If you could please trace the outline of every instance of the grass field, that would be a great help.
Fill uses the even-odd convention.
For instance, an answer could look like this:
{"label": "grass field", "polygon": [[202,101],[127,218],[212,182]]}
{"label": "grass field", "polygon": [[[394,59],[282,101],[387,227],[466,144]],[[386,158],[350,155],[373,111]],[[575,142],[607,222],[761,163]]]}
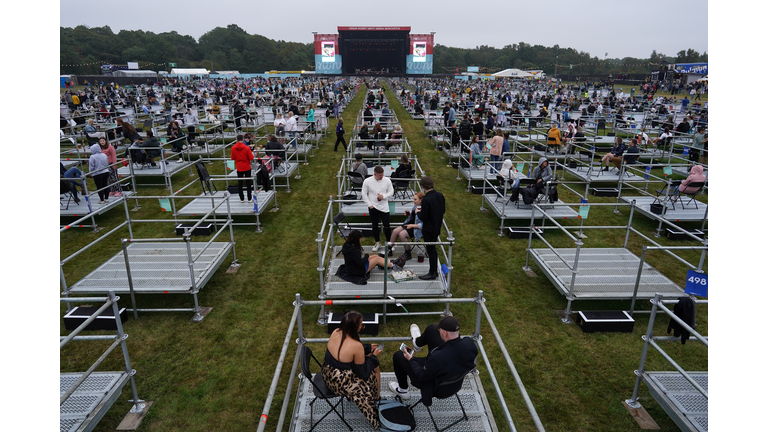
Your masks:
{"label": "grass field", "polygon": [[[125,326],[139,397],[155,402],[139,430],[154,431],[233,431],[256,430],[293,308],[294,294],[315,300],[319,293],[316,241],[329,196],[335,193],[340,154],[332,151],[335,138],[332,132],[292,185],[292,193],[279,190],[279,211],[261,216],[264,232],[256,235],[251,227],[234,227],[237,253],[241,266],[236,274],[225,274],[225,264],[200,293],[200,305],[214,308],[201,324],[190,323],[190,313],[145,313],[137,320],[129,319]],[[556,312],[565,309],[566,301],[535,266],[536,278],[524,273],[527,241],[496,236],[499,219],[492,213],[479,212],[481,197],[466,192],[466,180],[456,181],[456,174],[425,137],[421,122],[413,121],[392,96],[390,101],[421,165],[447,199],[446,222],[455,235],[452,288],[453,297],[473,297],[483,289],[487,305],[522,380],[547,431],[628,431],[640,429],[621,403],[631,396],[649,315],[638,314],[634,333],[585,334],[577,325],[563,325]],[[480,332],[518,431],[536,430],[487,324]],[[70,286],[120,250],[119,238],[129,235],[125,229],[63,267]],[[96,218],[102,232],[71,229],[60,235],[60,254],[63,259],[125,220],[123,210],[114,210]],[[74,342],[60,352],[60,371],[85,371],[107,345],[96,342]],[[700,344],[663,343],[665,350],[687,370],[708,370],[707,349]],[[292,343],[265,429],[275,429],[295,348]],[[648,256],[648,262],[679,284],[684,285],[685,269],[659,252]],[[127,389],[95,430],[113,431],[130,407]],[[627,211],[616,214],[608,207],[594,207],[590,213],[590,225],[626,225]],[[412,321],[424,327],[435,319],[395,317],[379,332],[383,336],[405,336]],[[589,231],[588,247],[621,247],[624,231]],[[678,429],[642,386],[641,402],[664,431]],[[186,307],[192,303],[190,296],[138,296],[139,305]],[[173,223],[163,224],[135,224],[135,238],[173,237]],[[500,430],[508,429],[482,361],[479,370]],[[325,337],[326,329],[315,324],[319,308],[304,307],[303,325],[308,337]],[[137,219],[173,219],[149,200],[130,216]],[[629,309],[629,301],[576,302],[575,309]],[[475,305],[457,305],[450,308],[466,329],[475,317]],[[363,86],[343,115],[346,125],[353,125],[364,95]],[[546,239],[556,247],[573,247],[568,237],[550,230]],[[639,215],[632,226],[652,237],[656,224]],[[672,370],[660,355],[649,355],[647,370]],[[708,334],[707,307],[698,307],[698,332]],[[121,356],[112,354],[102,370],[121,370]],[[174,177],[174,186],[197,180],[184,171]],[[382,357],[382,371],[392,371],[391,347]],[[141,195],[168,195],[162,188],[140,187]],[[636,235],[630,240],[630,249],[639,255],[643,244]],[[661,319],[654,333],[666,334],[667,319]],[[680,253],[687,261],[699,263],[698,253]],[[578,197],[562,191],[561,200],[574,203]],[[660,244],[696,245],[690,242],[672,242],[660,237]],[[612,202],[610,198],[590,197],[591,202]],[[129,297],[124,295],[120,305],[129,307]],[[648,302],[640,302],[640,309],[650,310]],[[220,163],[208,167],[220,174]],[[189,193],[201,193],[198,184]],[[411,311],[435,309],[411,307]]]}

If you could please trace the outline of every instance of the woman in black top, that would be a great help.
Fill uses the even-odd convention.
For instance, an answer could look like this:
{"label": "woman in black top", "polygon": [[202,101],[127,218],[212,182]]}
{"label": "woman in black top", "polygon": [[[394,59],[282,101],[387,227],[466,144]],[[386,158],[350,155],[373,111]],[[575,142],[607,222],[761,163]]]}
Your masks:
{"label": "woman in black top", "polygon": [[[363,234],[358,230],[352,230],[342,248],[342,253],[344,257],[345,268],[347,275],[364,277],[375,266],[383,267],[385,264],[385,260],[382,256],[376,255],[370,256],[367,253],[361,256],[363,249],[360,242]],[[386,261],[388,267],[394,271],[401,271],[405,260],[402,256],[394,261]]]}

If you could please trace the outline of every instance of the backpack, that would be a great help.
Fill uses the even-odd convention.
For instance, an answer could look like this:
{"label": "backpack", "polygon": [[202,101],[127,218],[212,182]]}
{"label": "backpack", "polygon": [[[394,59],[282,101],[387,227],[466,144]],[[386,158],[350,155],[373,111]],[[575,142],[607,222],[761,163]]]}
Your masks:
{"label": "backpack", "polygon": [[381,400],[378,406],[380,426],[379,430],[386,432],[394,432],[413,431],[416,427],[416,423],[413,414],[409,408],[397,400]]}

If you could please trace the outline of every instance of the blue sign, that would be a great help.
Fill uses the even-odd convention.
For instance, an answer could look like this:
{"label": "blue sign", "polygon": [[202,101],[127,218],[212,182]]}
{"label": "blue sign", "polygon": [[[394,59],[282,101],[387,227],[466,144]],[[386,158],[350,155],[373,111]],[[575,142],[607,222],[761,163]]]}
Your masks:
{"label": "blue sign", "polygon": [[708,63],[687,63],[685,64],[676,64],[673,69],[678,73],[685,74],[692,73],[690,74],[708,75]]}
{"label": "blue sign", "polygon": [[695,270],[688,270],[687,275],[685,287],[685,293],[702,297],[708,297],[708,276],[706,273],[698,272]]}
{"label": "blue sign", "polygon": [[323,61],[324,59],[322,55],[316,53],[315,58],[315,72],[319,74],[342,74],[342,57],[340,54],[336,54],[334,58],[336,60],[331,62],[327,61]]}
{"label": "blue sign", "polygon": [[650,175],[651,169],[651,167],[650,166],[646,166],[645,175],[645,179],[648,180]]}
{"label": "blue sign", "polygon": [[425,61],[414,61],[414,55],[408,54],[410,55],[406,55],[406,74],[432,74],[433,64],[433,55],[429,54],[426,55]]}
{"label": "blue sign", "polygon": [[683,155],[688,155],[689,153],[689,147],[684,147],[683,151]]}
{"label": "blue sign", "polygon": [[468,66],[467,68],[467,72],[479,72],[479,67],[477,66]]}

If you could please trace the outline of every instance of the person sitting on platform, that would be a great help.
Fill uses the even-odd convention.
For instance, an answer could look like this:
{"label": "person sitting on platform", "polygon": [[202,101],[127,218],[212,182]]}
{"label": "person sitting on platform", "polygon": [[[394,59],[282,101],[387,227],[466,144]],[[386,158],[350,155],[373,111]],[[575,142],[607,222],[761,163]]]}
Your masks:
{"label": "person sitting on platform", "polygon": [[481,151],[479,141],[479,136],[475,135],[473,139],[472,143],[470,147],[470,151],[471,165],[479,167],[483,165],[485,161],[485,156],[481,154]]}
{"label": "person sitting on platform", "polygon": [[602,157],[601,161],[605,166],[603,171],[609,171],[609,163],[613,162],[618,168],[621,163],[622,156],[626,148],[625,147],[622,138],[617,136],[615,139],[615,144],[611,151]]}
{"label": "person sitting on platform", "polygon": [[366,123],[363,123],[358,133],[358,136],[360,140],[364,143],[369,150],[372,150],[373,143],[370,139],[370,137],[368,127]]}
{"label": "person sitting on platform", "polygon": [[535,167],[532,173],[532,178],[536,180],[534,186],[539,194],[541,191],[545,187],[547,182],[549,182],[552,177],[552,170],[550,166],[546,157],[541,157],[539,160],[539,164]]}
{"label": "person sitting on platform", "polygon": [[624,164],[628,165],[636,163],[639,157],[640,151],[639,147],[637,145],[637,138],[632,138],[630,142],[630,146],[626,150],[624,155],[620,158],[616,158],[612,161],[616,167],[620,169],[623,160]]}
{"label": "person sitting on platform", "polygon": [[[396,227],[393,231],[390,240],[390,242],[394,244],[398,239],[403,242],[408,242],[411,237],[415,241],[419,241],[422,236],[421,230],[423,226],[422,222],[419,218],[419,214],[421,207],[421,203],[424,196],[423,192],[417,192],[414,196],[413,201],[414,205],[410,211],[406,211],[405,214],[407,217],[406,221],[400,226]],[[411,246],[404,246],[405,248],[404,256],[406,261],[411,259]],[[392,256],[394,245],[390,250],[389,255]]]}
{"label": "person sitting on platform", "polygon": [[402,137],[403,133],[402,128],[399,124],[395,124],[393,128],[393,132],[390,136],[391,143],[388,143],[391,145],[399,145],[401,141],[399,141]]}
{"label": "person sitting on platform", "polygon": [[353,310],[344,313],[341,319],[340,327],[334,330],[328,341],[321,371],[321,375],[326,386],[330,391],[337,395],[348,398],[355,403],[374,429],[378,430],[380,423],[376,403],[380,397],[380,376],[378,355],[382,352],[383,346],[362,344],[359,339],[359,332],[364,328],[362,314]]}
{"label": "person sitting on platform", "polygon": [[691,187],[689,183],[700,182],[706,182],[707,179],[704,173],[704,167],[701,165],[696,165],[692,168],[688,177],[675,187],[674,192],[674,196],[673,200],[676,200],[680,193],[689,194],[693,194],[699,191],[700,187]]}
{"label": "person sitting on platform", "polygon": [[[150,129],[147,133],[147,139],[143,141],[138,141],[137,145],[142,148],[146,148],[145,152],[150,163],[150,166],[153,167],[157,166],[153,159],[161,157],[162,154],[161,149],[161,144],[159,140],[154,136]],[[166,165],[169,161],[165,161]]]}
{"label": "person sitting on platform", "polygon": [[552,149],[553,147],[553,152],[558,153],[561,145],[561,132],[558,127],[557,123],[552,123],[551,127],[546,134],[548,135],[547,142],[548,147]]}
{"label": "person sitting on platform", "polygon": [[460,327],[457,319],[451,315],[441,319],[438,324],[438,331],[440,338],[445,342],[441,345],[430,350],[426,358],[415,358],[411,352],[399,350],[393,354],[393,362],[394,370],[397,380],[389,384],[390,389],[398,396],[403,399],[409,399],[408,382],[409,377],[412,385],[421,389],[423,399],[426,406],[431,405],[435,383],[461,374],[472,370],[475,366],[478,350],[472,338],[461,338],[459,332]]}
{"label": "person sitting on platform", "polygon": [[[83,195],[85,192],[81,181],[69,180],[61,180],[61,191],[67,192],[71,192],[74,200],[76,204],[80,202],[78,195],[78,188],[81,188]],[[65,171],[64,164],[60,162],[60,177],[68,179],[81,179],[83,175],[81,171],[76,167],[72,167]]]}
{"label": "person sitting on platform", "polygon": [[352,178],[352,182],[356,185],[362,185],[365,178],[368,177],[368,169],[367,165],[363,161],[363,155],[359,153],[355,155],[356,162],[353,165],[352,171],[359,173],[362,177],[360,178],[356,177]]}
{"label": "person sitting on platform", "polygon": [[369,272],[376,266],[383,269],[386,261],[386,266],[394,271],[401,271],[405,263],[406,259],[403,255],[394,261],[389,260],[385,260],[382,253],[378,255],[370,255],[366,253],[362,257],[363,248],[360,242],[362,235],[361,231],[357,230],[351,231],[342,247],[342,252],[344,259],[345,273],[350,276],[362,277],[367,279]]}
{"label": "person sitting on platform", "polygon": [[268,141],[264,148],[268,156],[278,156],[281,160],[286,161],[286,153],[285,148],[272,133],[267,136]]}

